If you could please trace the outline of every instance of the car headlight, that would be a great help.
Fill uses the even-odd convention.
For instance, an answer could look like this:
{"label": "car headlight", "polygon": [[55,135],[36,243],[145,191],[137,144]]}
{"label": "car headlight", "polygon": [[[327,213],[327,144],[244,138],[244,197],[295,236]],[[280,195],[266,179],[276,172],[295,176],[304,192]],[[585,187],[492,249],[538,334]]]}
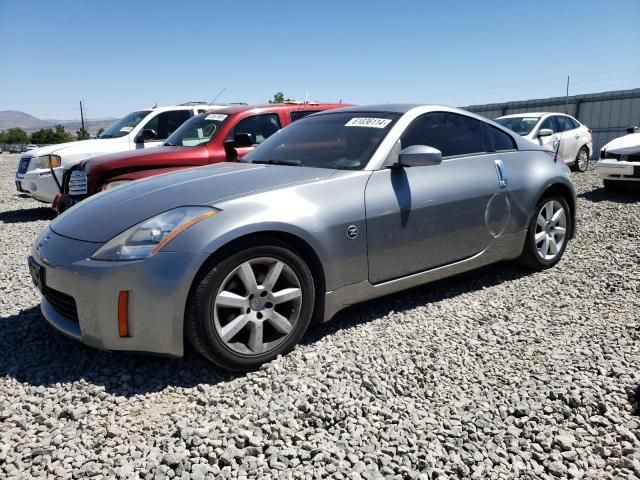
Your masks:
{"label": "car headlight", "polygon": [[118,180],[120,181],[115,181],[106,183],[103,187],[102,190],[108,190],[117,187],[121,186],[130,182],[132,181],[130,180]]}
{"label": "car headlight", "polygon": [[57,155],[44,155],[38,157],[36,164],[37,168],[42,168],[40,169],[49,168],[55,168],[60,167],[61,163],[61,157]]}
{"label": "car headlight", "polygon": [[134,260],[147,258],[152,256],[165,246],[169,241],[185,229],[201,220],[214,215],[220,211],[211,207],[197,206],[180,207],[160,214],[136,225],[115,236],[96,251],[91,258],[97,260]]}

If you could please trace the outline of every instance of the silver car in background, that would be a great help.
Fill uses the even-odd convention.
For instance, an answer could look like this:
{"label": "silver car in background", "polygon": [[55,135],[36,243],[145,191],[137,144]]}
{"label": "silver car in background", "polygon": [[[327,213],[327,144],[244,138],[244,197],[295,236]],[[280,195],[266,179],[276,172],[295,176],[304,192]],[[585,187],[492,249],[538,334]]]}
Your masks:
{"label": "silver car in background", "polygon": [[568,168],[550,151],[521,138],[497,124],[463,110],[439,106],[383,105],[340,109],[309,116],[276,133],[238,163],[224,163],[157,176],[97,195],[65,212],[37,237],[28,260],[34,281],[42,292],[42,310],[46,319],[60,331],[88,345],[102,349],[142,351],[181,356],[187,339],[209,360],[227,369],[250,370],[295,346],[312,321],[327,321],[346,306],[503,260],[517,259],[530,268],[543,269],[557,264],[574,232],[576,202]]}
{"label": "silver car in background", "polygon": [[528,112],[503,116],[495,119],[497,123],[517,133],[527,139],[539,145],[547,147],[557,152],[558,157],[565,163],[581,173],[587,170],[592,150],[592,131],[573,117],[562,113],[534,112]]}

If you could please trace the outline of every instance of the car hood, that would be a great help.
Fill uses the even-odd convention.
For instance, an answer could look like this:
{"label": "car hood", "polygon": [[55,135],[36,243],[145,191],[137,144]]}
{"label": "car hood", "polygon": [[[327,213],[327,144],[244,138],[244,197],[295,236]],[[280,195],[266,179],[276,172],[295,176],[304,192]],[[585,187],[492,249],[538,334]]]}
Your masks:
{"label": "car hood", "polygon": [[622,155],[636,154],[640,152],[640,133],[633,133],[614,139],[603,147],[603,149],[610,153]]}
{"label": "car hood", "polygon": [[90,242],[103,243],[130,227],[167,210],[186,205],[215,205],[225,199],[312,181],[332,175],[336,170],[314,168],[236,163],[221,163],[214,165],[194,168],[148,178],[91,197],[68,210],[51,223],[51,229],[58,234],[71,238]]}
{"label": "car hood", "polygon": [[[53,154],[61,156],[63,166],[70,166],[69,163],[73,164],[82,159],[90,157],[113,149],[113,144],[122,144],[127,140],[122,138],[114,139],[91,139],[73,142],[64,143],[46,146],[31,150],[27,152],[29,156],[39,156]],[[124,145],[123,149],[128,148]]]}
{"label": "car hood", "polygon": [[156,168],[168,166],[183,165],[189,165],[191,161],[195,165],[199,165],[204,163],[208,157],[208,152],[206,147],[185,147],[161,146],[149,149],[142,149],[102,155],[94,157],[88,160],[88,164],[84,169],[92,176],[99,175],[103,172],[124,168],[139,167],[152,167]]}

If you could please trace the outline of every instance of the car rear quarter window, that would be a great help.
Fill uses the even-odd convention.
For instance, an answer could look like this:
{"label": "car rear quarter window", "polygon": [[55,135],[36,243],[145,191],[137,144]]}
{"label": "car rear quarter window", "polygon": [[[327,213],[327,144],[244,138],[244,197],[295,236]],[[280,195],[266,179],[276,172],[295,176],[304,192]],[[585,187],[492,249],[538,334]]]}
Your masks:
{"label": "car rear quarter window", "polygon": [[489,137],[489,143],[493,145],[494,151],[502,151],[515,150],[516,146],[514,141],[512,137],[506,133],[490,125],[486,124],[486,130]]}
{"label": "car rear quarter window", "polygon": [[487,151],[485,144],[483,131],[482,122],[473,118],[458,114],[446,112],[431,112],[423,115],[415,119],[403,133],[401,139],[401,149],[414,145],[425,145],[439,149],[444,157],[482,153]]}

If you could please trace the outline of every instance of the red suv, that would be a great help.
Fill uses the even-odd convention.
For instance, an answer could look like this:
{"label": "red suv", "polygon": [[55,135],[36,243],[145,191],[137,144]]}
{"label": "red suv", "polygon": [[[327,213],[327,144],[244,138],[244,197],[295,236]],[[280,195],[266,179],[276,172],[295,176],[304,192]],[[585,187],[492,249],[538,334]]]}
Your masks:
{"label": "red suv", "polygon": [[285,103],[253,106],[233,106],[206,112],[191,118],[176,130],[162,146],[94,157],[73,167],[63,174],[63,194],[57,194],[52,207],[60,213],[89,196],[130,181],[181,169],[225,161],[230,145],[234,146],[233,154],[240,158],[278,130],[307,115],[321,111],[350,106],[346,104],[316,103]]}

